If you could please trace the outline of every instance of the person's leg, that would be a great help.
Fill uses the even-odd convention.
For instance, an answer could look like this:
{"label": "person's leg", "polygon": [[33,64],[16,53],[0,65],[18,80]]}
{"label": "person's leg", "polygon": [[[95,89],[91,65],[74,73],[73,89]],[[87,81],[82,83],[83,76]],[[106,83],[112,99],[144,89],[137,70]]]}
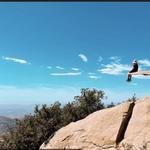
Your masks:
{"label": "person's leg", "polygon": [[129,75],[129,79],[131,82],[131,77],[132,77],[129,73],[128,77]]}
{"label": "person's leg", "polygon": [[128,73],[128,77],[127,81],[131,81],[131,77],[133,77],[129,74]]}

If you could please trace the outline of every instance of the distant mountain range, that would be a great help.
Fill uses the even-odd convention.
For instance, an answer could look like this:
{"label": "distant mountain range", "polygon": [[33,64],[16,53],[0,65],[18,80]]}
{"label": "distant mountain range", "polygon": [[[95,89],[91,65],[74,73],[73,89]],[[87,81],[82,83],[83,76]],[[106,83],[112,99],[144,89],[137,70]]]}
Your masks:
{"label": "distant mountain range", "polygon": [[0,135],[1,135],[5,134],[8,130],[8,127],[14,127],[16,123],[16,120],[14,119],[12,119],[8,117],[0,116]]}
{"label": "distant mountain range", "polygon": [[31,104],[25,104],[27,105],[23,104],[22,105],[20,104],[0,104],[0,116],[5,116],[9,118],[21,118],[25,116],[23,115],[26,115],[30,113],[34,113],[33,112],[35,105]]}
{"label": "distant mountain range", "polygon": [[29,115],[27,114],[33,113],[33,112],[35,105],[31,104],[32,105],[28,104],[25,104],[27,105],[23,104],[22,105],[20,104],[0,104],[0,136],[7,132],[8,130],[8,126],[11,127],[15,126],[16,122],[16,117],[17,119],[21,119],[25,116],[23,115]]}

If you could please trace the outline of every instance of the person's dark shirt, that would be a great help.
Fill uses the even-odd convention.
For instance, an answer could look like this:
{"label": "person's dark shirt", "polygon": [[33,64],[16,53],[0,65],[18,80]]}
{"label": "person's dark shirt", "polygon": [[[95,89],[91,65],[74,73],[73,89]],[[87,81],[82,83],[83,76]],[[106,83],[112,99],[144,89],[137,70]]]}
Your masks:
{"label": "person's dark shirt", "polygon": [[133,65],[132,71],[131,69],[130,73],[133,72],[137,72],[138,70],[138,65],[139,64],[135,63]]}

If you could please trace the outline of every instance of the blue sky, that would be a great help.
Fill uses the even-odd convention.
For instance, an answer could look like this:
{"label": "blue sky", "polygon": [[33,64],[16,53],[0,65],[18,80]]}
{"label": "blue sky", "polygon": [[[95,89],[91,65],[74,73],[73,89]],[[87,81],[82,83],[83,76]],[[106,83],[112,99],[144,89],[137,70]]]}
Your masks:
{"label": "blue sky", "polygon": [[141,76],[134,77],[131,83],[126,83],[127,73],[131,68],[133,58],[137,59],[142,70],[150,70],[150,11],[150,3],[106,2],[63,2],[37,2],[31,3],[23,2],[19,3],[15,2],[11,3],[0,2],[0,69],[0,104],[20,104],[24,105],[29,104],[50,104],[57,100],[63,103],[73,100],[73,97],[80,94],[80,88],[94,88],[105,91],[107,98],[106,102],[110,103],[111,101],[120,102],[130,97],[135,93],[137,97],[149,96],[149,92],[150,78]]}

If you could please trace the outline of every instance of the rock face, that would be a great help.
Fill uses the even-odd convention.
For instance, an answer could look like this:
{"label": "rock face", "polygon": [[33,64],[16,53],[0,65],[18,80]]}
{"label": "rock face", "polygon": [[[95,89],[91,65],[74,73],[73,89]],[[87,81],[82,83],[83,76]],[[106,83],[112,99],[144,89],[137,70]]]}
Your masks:
{"label": "rock face", "polygon": [[[127,129],[125,133],[124,140],[123,139],[122,143],[126,143],[134,145],[134,146],[137,150],[145,142],[149,143],[150,141],[150,97],[146,97],[143,101],[137,101],[135,106],[133,110],[132,116]],[[148,144],[147,146],[148,148],[146,149],[150,149],[150,144]]]}
{"label": "rock face", "polygon": [[95,112],[91,114],[85,118],[76,122],[73,122],[57,131],[52,138],[49,138],[48,142],[41,145],[40,149],[62,149],[66,148],[67,149],[98,150],[103,150],[105,149],[110,150],[121,149],[123,148],[122,144],[129,144],[134,145],[137,149],[141,148],[144,141],[149,141],[150,139],[150,97],[148,97],[143,100],[138,101],[134,103],[135,102],[127,102],[116,106],[111,108],[105,109]]}

